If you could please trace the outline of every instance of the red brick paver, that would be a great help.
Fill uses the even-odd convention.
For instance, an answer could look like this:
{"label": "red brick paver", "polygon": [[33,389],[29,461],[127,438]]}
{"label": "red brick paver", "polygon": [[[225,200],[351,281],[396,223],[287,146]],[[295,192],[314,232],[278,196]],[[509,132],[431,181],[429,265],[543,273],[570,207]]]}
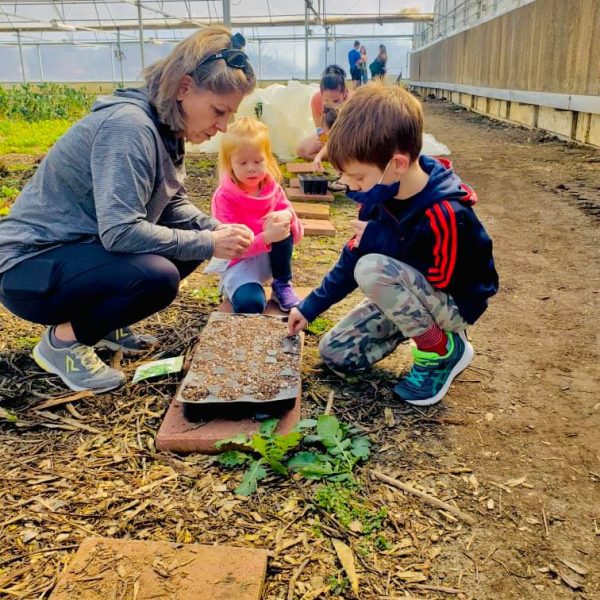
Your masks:
{"label": "red brick paver", "polygon": [[103,538],[86,538],[60,578],[51,596],[51,600],[106,600],[110,598],[176,598],[182,600],[260,600],[267,567],[267,552],[263,550],[234,547],[180,544],[165,542],[122,540]]}

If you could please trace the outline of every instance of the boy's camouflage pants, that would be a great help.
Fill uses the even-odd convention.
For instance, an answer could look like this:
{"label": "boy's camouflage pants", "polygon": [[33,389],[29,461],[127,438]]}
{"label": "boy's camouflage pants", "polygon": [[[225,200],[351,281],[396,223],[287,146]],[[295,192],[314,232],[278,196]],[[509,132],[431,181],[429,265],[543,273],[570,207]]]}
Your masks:
{"label": "boy's camouflage pants", "polygon": [[444,331],[460,331],[466,329],[467,324],[462,318],[452,297],[433,287],[422,273],[402,262],[381,254],[367,254],[358,261],[354,273],[356,281],[367,298],[340,321],[320,340],[319,351],[324,361],[334,369],[349,370],[364,369],[390,354],[401,342],[424,333],[436,322]]}

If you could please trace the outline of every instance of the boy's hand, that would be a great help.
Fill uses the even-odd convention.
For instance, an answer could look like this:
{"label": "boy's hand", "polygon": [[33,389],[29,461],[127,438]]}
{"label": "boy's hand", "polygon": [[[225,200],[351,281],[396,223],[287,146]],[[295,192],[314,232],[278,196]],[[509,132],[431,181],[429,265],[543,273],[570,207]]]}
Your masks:
{"label": "boy's hand", "polygon": [[368,223],[367,221],[363,221],[355,220],[351,224],[354,229],[356,240],[356,245],[359,245],[363,234],[365,230]]}
{"label": "boy's hand", "polygon": [[294,335],[298,333],[308,326],[308,322],[301,313],[295,306],[290,311],[288,319],[288,335]]}
{"label": "boy's hand", "polygon": [[271,244],[285,239],[291,235],[290,221],[271,219],[268,225],[263,230],[264,239],[267,244]]}

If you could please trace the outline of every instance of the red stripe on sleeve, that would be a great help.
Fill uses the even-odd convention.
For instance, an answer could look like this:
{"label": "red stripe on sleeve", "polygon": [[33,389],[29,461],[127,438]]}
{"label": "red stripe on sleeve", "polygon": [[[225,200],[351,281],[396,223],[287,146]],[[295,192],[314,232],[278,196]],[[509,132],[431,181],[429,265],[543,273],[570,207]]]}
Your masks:
{"label": "red stripe on sleeve", "polygon": [[428,270],[428,276],[436,275],[439,273],[440,259],[440,249],[442,241],[441,234],[434,215],[431,208],[426,211],[426,214],[430,222],[430,225],[435,237],[435,244],[433,250],[434,262],[434,266]]}
{"label": "red stripe on sleeve", "polygon": [[445,273],[445,279],[440,285],[441,289],[449,285],[456,264],[457,246],[457,240],[458,236],[457,231],[456,217],[453,209],[451,205],[448,201],[444,201],[443,204],[447,211],[449,222],[450,239],[449,256],[449,261]]}

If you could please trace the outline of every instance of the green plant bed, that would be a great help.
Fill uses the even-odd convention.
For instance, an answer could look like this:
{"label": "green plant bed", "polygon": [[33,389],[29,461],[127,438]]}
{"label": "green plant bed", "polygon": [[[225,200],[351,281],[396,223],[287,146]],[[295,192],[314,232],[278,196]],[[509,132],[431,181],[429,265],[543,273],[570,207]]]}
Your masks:
{"label": "green plant bed", "polygon": [[0,154],[38,154],[45,153],[68,129],[72,125],[72,121],[65,119],[57,119],[34,122],[0,120]]}

